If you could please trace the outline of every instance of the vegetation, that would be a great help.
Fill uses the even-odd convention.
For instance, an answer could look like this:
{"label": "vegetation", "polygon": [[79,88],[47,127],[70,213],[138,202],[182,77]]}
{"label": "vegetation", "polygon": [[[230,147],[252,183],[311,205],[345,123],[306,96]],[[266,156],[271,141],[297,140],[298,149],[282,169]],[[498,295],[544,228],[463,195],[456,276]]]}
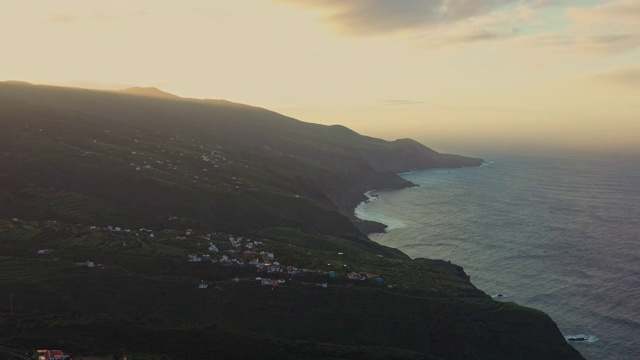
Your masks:
{"label": "vegetation", "polygon": [[[412,260],[400,252],[372,242],[356,226],[352,211],[367,189],[412,186],[394,173],[420,167],[476,165],[482,160],[443,155],[410,140],[390,142],[361,136],[343,127],[308,124],[266,110],[220,101],[189,100],[137,89],[134,95],[0,82],[0,182],[0,354],[9,359],[24,359],[35,348],[61,348],[75,356],[117,357],[126,353],[128,359],[262,358],[369,359],[581,359],[580,355],[564,340],[554,323],[545,314],[513,304],[495,301],[473,286],[461,267],[445,262],[423,259]],[[351,280],[346,275],[369,273],[368,280]],[[277,261],[281,270],[269,272]],[[263,267],[248,264],[257,259]]]}

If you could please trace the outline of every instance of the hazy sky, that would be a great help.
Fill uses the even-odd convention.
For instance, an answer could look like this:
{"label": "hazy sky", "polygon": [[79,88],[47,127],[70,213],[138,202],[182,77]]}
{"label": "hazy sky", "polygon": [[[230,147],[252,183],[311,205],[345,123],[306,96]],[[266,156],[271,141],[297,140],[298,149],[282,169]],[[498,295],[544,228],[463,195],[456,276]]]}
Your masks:
{"label": "hazy sky", "polygon": [[0,4],[0,79],[95,88],[122,88],[130,86],[155,86],[184,97],[219,98],[264,107],[307,121],[348,126],[361,133],[388,139],[411,137],[439,150],[476,154],[512,146],[519,149],[558,148],[640,152],[640,0],[236,0],[180,1],[2,0]]}

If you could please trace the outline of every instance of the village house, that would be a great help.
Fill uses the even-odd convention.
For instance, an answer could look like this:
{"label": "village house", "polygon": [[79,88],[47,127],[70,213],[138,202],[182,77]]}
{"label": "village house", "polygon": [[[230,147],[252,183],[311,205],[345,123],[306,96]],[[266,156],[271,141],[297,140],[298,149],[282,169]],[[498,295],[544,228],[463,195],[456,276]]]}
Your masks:
{"label": "village house", "polygon": [[347,274],[348,279],[355,280],[366,280],[366,277],[362,276],[357,273],[353,272]]}
{"label": "village house", "polygon": [[69,360],[71,359],[69,355],[64,354],[64,352],[60,350],[37,350],[38,358],[38,360]]}
{"label": "village house", "polygon": [[380,277],[380,275],[374,274],[372,273],[362,272],[358,275],[365,277],[367,279],[374,279]]}
{"label": "village house", "polygon": [[249,261],[249,264],[252,265],[256,266],[260,264],[260,262],[258,258],[254,258]]}
{"label": "village house", "polygon": [[188,256],[189,260],[187,261],[192,262],[201,262],[202,260],[203,259],[196,254],[189,254]]}

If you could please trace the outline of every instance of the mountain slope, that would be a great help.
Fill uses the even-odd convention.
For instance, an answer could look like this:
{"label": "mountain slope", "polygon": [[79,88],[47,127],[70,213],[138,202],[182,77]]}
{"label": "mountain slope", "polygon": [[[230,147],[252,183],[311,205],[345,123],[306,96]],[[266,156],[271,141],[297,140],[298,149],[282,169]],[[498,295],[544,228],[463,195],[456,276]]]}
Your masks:
{"label": "mountain slope", "polygon": [[[150,89],[108,92],[13,83],[0,83],[0,246],[0,299],[15,298],[15,310],[0,306],[0,356],[18,360],[27,348],[63,346],[78,355],[110,355],[127,352],[151,359],[182,359],[207,358],[212,348],[239,359],[260,354],[260,358],[535,359],[581,359],[580,355],[566,342],[551,319],[543,313],[511,303],[499,303],[474,287],[461,267],[443,261],[409,258],[400,252],[372,242],[352,223],[353,207],[364,198],[365,190],[413,186],[396,173],[421,168],[479,165],[482,160],[438,153],[408,138],[391,142],[360,135],[344,127],[309,124],[263,109],[217,100],[182,99]],[[262,286],[262,280],[284,280],[284,287]],[[268,271],[277,262],[288,271]],[[53,249],[50,255],[36,254],[39,249]],[[212,251],[209,244],[218,245],[220,252]],[[247,245],[260,247],[261,252],[250,250]],[[248,264],[262,261],[262,269]]]}
{"label": "mountain slope", "polygon": [[[152,218],[175,215],[203,223],[223,224],[257,229],[272,226],[288,226],[354,238],[359,232],[333,210],[349,216],[356,204],[364,199],[363,191],[378,188],[399,188],[412,185],[394,173],[416,168],[476,165],[482,160],[442,155],[408,139],[390,142],[363,136],[339,126],[328,126],[306,123],[262,109],[227,102],[184,99],[149,89],[130,89],[120,93],[8,83],[0,85],[0,102],[4,131],[0,136],[0,164],[5,191],[5,197],[20,191],[68,192],[109,204],[115,215],[117,207],[130,220],[136,212],[146,224]],[[104,224],[104,215],[97,213],[92,220]],[[0,215],[11,216],[6,208]]]}

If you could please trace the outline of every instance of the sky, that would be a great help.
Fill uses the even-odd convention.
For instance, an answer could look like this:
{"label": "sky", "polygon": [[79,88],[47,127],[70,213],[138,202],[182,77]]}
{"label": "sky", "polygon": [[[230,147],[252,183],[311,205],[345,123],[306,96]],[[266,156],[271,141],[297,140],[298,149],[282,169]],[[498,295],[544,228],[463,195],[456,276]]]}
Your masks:
{"label": "sky", "polygon": [[124,1],[66,0],[3,0],[0,4],[0,79],[100,89],[119,89],[134,86],[155,87],[185,97],[223,99],[267,108],[304,121],[326,124],[343,124],[362,134],[386,139],[413,138],[439,151],[478,155],[495,151],[538,152],[550,151],[640,153],[640,0],[239,0],[177,1],[149,0]]}

